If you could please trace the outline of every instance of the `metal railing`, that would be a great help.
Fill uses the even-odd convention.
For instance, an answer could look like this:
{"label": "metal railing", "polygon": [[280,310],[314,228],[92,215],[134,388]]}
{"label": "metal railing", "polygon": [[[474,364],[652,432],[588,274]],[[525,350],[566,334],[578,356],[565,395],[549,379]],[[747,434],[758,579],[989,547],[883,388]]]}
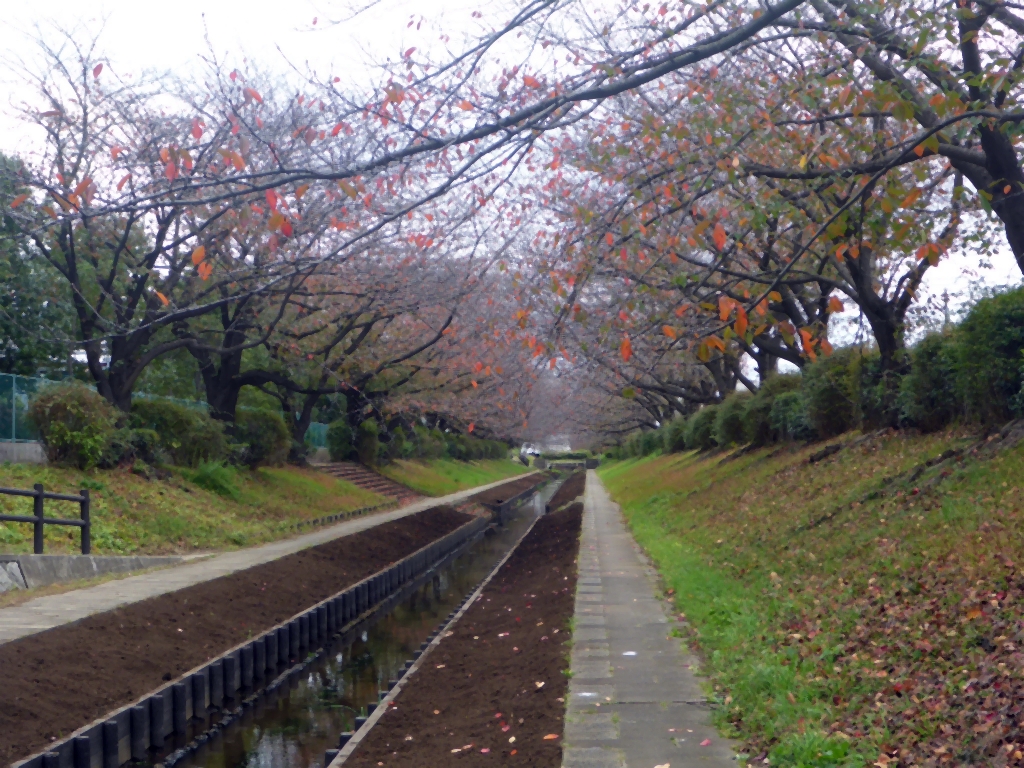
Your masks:
{"label": "metal railing", "polygon": [[[0,488],[0,494],[33,498],[33,516],[25,516],[0,514],[0,522],[31,523],[34,527],[34,554],[44,554],[44,525],[72,526],[81,528],[81,554],[86,555],[91,553],[90,497],[88,489],[82,489],[79,495],[62,494],[45,492],[42,484],[36,483],[32,490]],[[55,500],[77,502],[80,506],[80,520],[53,518],[45,518],[44,513],[44,500]]]}

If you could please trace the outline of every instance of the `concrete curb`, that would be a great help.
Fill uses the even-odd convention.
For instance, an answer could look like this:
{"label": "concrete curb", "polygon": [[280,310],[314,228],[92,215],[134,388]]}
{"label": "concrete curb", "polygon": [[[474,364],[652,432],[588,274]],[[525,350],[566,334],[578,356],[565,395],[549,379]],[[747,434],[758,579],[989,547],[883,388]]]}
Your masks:
{"label": "concrete curb", "polygon": [[[4,568],[18,587],[24,589],[45,586],[57,583],[86,579],[109,574],[127,573],[186,562],[183,556],[105,556],[83,555],[46,555],[24,554],[6,555],[0,554],[0,568]],[[0,583],[0,593],[5,592],[4,587]]]}

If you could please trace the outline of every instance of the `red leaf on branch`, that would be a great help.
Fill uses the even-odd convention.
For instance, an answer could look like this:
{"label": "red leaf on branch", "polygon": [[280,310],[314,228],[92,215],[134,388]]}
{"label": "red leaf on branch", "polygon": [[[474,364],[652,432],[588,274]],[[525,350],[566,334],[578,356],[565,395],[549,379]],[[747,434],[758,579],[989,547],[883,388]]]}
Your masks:
{"label": "red leaf on branch", "polygon": [[198,118],[194,118],[192,122],[191,133],[194,139],[200,139],[203,134],[203,124]]}
{"label": "red leaf on branch", "polygon": [[104,66],[101,62],[94,67],[92,72],[94,79],[98,78],[102,71]]}
{"label": "red leaf on branch", "polygon": [[543,86],[537,79],[533,77],[528,75],[524,75],[523,79],[524,85],[531,88],[538,89]]}
{"label": "red leaf on branch", "polygon": [[625,337],[621,343],[620,348],[620,354],[623,361],[628,363],[632,355],[632,347],[630,337]]}
{"label": "red leaf on branch", "polygon": [[27,194],[22,194],[15,197],[11,202],[9,207],[13,209],[18,207],[28,199],[29,195]]}
{"label": "red leaf on branch", "polygon": [[713,233],[714,244],[718,250],[723,250],[726,243],[726,233],[721,223],[717,223],[714,228]]}

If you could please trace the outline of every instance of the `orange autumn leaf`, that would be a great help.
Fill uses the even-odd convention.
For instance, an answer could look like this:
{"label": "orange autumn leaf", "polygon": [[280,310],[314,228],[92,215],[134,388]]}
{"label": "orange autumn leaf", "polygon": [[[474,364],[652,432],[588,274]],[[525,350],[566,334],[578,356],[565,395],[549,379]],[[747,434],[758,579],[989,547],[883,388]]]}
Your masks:
{"label": "orange autumn leaf", "polygon": [[472,103],[464,99],[459,102],[458,105],[461,109],[466,111],[470,111],[474,109]]}
{"label": "orange autumn leaf", "polygon": [[720,223],[717,223],[714,228],[713,233],[714,244],[718,250],[723,250],[726,243],[726,234],[724,229]]}
{"label": "orange autumn leaf", "polygon": [[537,89],[541,87],[541,83],[537,79],[533,77],[528,75],[524,75],[523,80],[524,84],[528,87]]}
{"label": "orange autumn leaf", "polygon": [[194,250],[192,254],[192,261],[194,265],[198,265],[202,262],[205,257],[205,246],[201,245]]}
{"label": "orange autumn leaf", "polygon": [[748,319],[746,311],[740,306],[736,306],[737,318],[735,324],[735,330],[738,336],[745,337],[748,325]]}
{"label": "orange autumn leaf", "polygon": [[605,240],[607,244],[607,245],[612,246],[614,242],[614,240],[613,236],[611,232],[607,232],[605,236]]}
{"label": "orange autumn leaf", "polygon": [[725,296],[721,296],[719,299],[719,316],[721,321],[726,321],[729,317],[733,308],[737,304],[734,300]]}
{"label": "orange autumn leaf", "polygon": [[22,194],[15,197],[11,202],[9,207],[13,209],[18,207],[28,199],[29,195],[27,194]]}
{"label": "orange autumn leaf", "polygon": [[207,280],[212,273],[213,269],[212,263],[204,261],[199,265],[197,271],[203,281]]}
{"label": "orange autumn leaf", "polygon": [[468,426],[467,431],[468,433],[472,433],[474,431],[475,427],[475,423],[470,423]]}
{"label": "orange autumn leaf", "polygon": [[845,309],[843,303],[838,297],[832,296],[829,300],[828,304],[828,308],[830,312],[841,312]]}
{"label": "orange autumn leaf", "polygon": [[169,301],[167,297],[159,291],[155,291],[156,295],[163,304],[165,306],[169,305]]}
{"label": "orange autumn leaf", "polygon": [[677,334],[676,330],[672,327],[668,325],[664,325],[662,328],[663,333],[670,338],[674,340],[677,338]]}
{"label": "orange autumn leaf", "polygon": [[901,207],[907,208],[915,203],[920,197],[922,193],[920,188],[915,188],[905,197],[901,203]]}
{"label": "orange autumn leaf", "polygon": [[632,349],[631,340],[626,336],[621,343],[620,348],[620,354],[623,361],[628,363],[632,355]]}

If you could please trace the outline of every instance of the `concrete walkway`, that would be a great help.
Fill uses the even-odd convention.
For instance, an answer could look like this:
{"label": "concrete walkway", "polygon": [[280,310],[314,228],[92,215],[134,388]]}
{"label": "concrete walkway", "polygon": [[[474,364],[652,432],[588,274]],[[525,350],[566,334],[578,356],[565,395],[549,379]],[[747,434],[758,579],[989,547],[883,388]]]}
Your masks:
{"label": "concrete walkway", "polygon": [[670,637],[671,626],[662,603],[656,597],[655,575],[624,525],[618,506],[613,503],[594,471],[588,472],[576,603],[569,704],[566,722],[563,768],[688,768],[692,766],[737,766],[731,743],[721,738],[710,724],[709,710],[693,670],[699,662],[683,650],[681,640]]}
{"label": "concrete walkway", "polygon": [[283,557],[307,548],[362,531],[440,505],[458,503],[479,492],[528,475],[524,474],[442,497],[423,499],[391,511],[354,519],[292,538],[252,548],[223,553],[172,568],[163,569],[100,584],[92,587],[36,598],[18,606],[0,609],[0,644],[85,618],[91,615],[188,587]]}

